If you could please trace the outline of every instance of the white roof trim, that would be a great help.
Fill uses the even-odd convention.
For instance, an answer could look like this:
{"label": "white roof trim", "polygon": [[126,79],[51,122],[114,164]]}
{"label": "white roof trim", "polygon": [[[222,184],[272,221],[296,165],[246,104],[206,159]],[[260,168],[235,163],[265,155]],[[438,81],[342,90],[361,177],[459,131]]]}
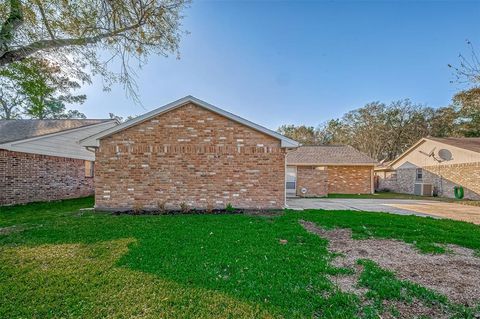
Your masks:
{"label": "white roof trim", "polygon": [[299,143],[276,132],[254,123],[233,114],[208,103],[189,95],[176,101],[170,103],[146,113],[133,119],[79,141],[81,145],[87,147],[99,147],[99,140],[103,138],[133,126],[154,117],[172,110],[188,103],[193,103],[236,122],[278,139],[281,141],[281,147],[292,148],[299,147]]}

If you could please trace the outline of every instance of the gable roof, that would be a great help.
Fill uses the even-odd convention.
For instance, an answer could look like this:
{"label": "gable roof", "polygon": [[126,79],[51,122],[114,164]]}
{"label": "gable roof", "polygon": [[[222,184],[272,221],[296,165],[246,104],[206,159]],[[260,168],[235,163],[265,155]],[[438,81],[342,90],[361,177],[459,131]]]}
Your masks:
{"label": "gable roof", "polygon": [[165,105],[114,127],[89,137],[80,141],[81,145],[86,146],[99,147],[99,140],[103,138],[143,122],[151,118],[175,109],[189,103],[192,103],[225,117],[236,122],[273,137],[281,141],[281,147],[298,147],[299,143],[276,132],[254,123],[233,114],[194,97],[190,95]]}
{"label": "gable roof", "polygon": [[51,134],[78,128],[110,121],[113,121],[110,119],[56,119],[48,120],[26,119],[19,119],[17,120],[0,120],[0,144],[23,140],[27,139]]}
{"label": "gable roof", "polygon": [[323,145],[321,146],[301,146],[294,150],[287,152],[286,161],[288,165],[326,165],[330,164],[337,165],[375,165],[377,162],[365,154],[348,145]]}
{"label": "gable roof", "polygon": [[473,152],[480,153],[480,138],[474,137],[468,138],[470,137],[454,138],[455,137],[443,138],[427,137],[421,139],[409,148],[399,156],[388,164],[391,167],[416,148],[423,143],[428,140],[437,142],[463,149]]}
{"label": "gable roof", "polygon": [[427,139],[438,142],[464,149],[480,153],[480,137],[475,137],[453,138],[455,137],[447,138],[436,138],[431,137],[427,138]]}

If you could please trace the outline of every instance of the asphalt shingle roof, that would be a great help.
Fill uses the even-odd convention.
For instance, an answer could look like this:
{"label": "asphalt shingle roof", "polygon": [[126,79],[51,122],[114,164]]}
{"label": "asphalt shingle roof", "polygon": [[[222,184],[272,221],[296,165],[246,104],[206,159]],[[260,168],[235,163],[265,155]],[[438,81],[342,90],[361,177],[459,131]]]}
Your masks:
{"label": "asphalt shingle roof", "polygon": [[435,141],[449,145],[468,150],[480,153],[480,137],[462,138],[438,138],[428,137],[427,139],[434,141]]}
{"label": "asphalt shingle roof", "polygon": [[16,141],[50,134],[81,127],[100,123],[112,120],[108,119],[69,119],[47,120],[21,119],[19,120],[0,120],[0,143],[4,143]]}
{"label": "asphalt shingle roof", "polygon": [[373,165],[377,163],[376,161],[352,147],[347,145],[323,145],[321,146],[301,146],[294,150],[288,152],[286,158],[287,164],[299,164],[303,165],[314,164],[341,164],[348,165],[369,164]]}

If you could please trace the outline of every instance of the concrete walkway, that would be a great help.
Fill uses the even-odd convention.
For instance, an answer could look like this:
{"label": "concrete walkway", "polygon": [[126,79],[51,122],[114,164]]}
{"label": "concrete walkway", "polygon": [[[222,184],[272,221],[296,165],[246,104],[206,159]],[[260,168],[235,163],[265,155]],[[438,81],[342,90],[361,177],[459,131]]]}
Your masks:
{"label": "concrete walkway", "polygon": [[475,223],[480,225],[480,207],[471,206],[437,201],[423,200],[391,199],[371,199],[317,198],[287,198],[287,205],[289,209],[314,209],[337,210],[352,210],[363,211],[384,212],[405,215],[429,216],[435,218],[447,218]]}

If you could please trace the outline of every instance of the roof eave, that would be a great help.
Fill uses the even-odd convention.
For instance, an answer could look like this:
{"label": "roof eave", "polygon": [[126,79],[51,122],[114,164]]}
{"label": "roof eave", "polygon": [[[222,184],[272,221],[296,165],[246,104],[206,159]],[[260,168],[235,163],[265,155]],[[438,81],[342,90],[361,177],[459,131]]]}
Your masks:
{"label": "roof eave", "polygon": [[281,148],[294,148],[300,146],[298,142],[288,138],[278,133],[228,112],[192,96],[187,96],[176,101],[170,103],[146,113],[138,117],[109,129],[86,138],[80,141],[80,145],[87,147],[99,147],[99,140],[115,133],[136,125],[156,116],[160,115],[174,109],[189,103],[193,103],[236,122],[244,125],[265,134],[275,138],[281,141]]}
{"label": "roof eave", "polygon": [[377,164],[368,162],[364,163],[347,163],[349,162],[336,163],[294,163],[296,162],[292,163],[287,162],[286,165],[293,166],[374,166]]}

